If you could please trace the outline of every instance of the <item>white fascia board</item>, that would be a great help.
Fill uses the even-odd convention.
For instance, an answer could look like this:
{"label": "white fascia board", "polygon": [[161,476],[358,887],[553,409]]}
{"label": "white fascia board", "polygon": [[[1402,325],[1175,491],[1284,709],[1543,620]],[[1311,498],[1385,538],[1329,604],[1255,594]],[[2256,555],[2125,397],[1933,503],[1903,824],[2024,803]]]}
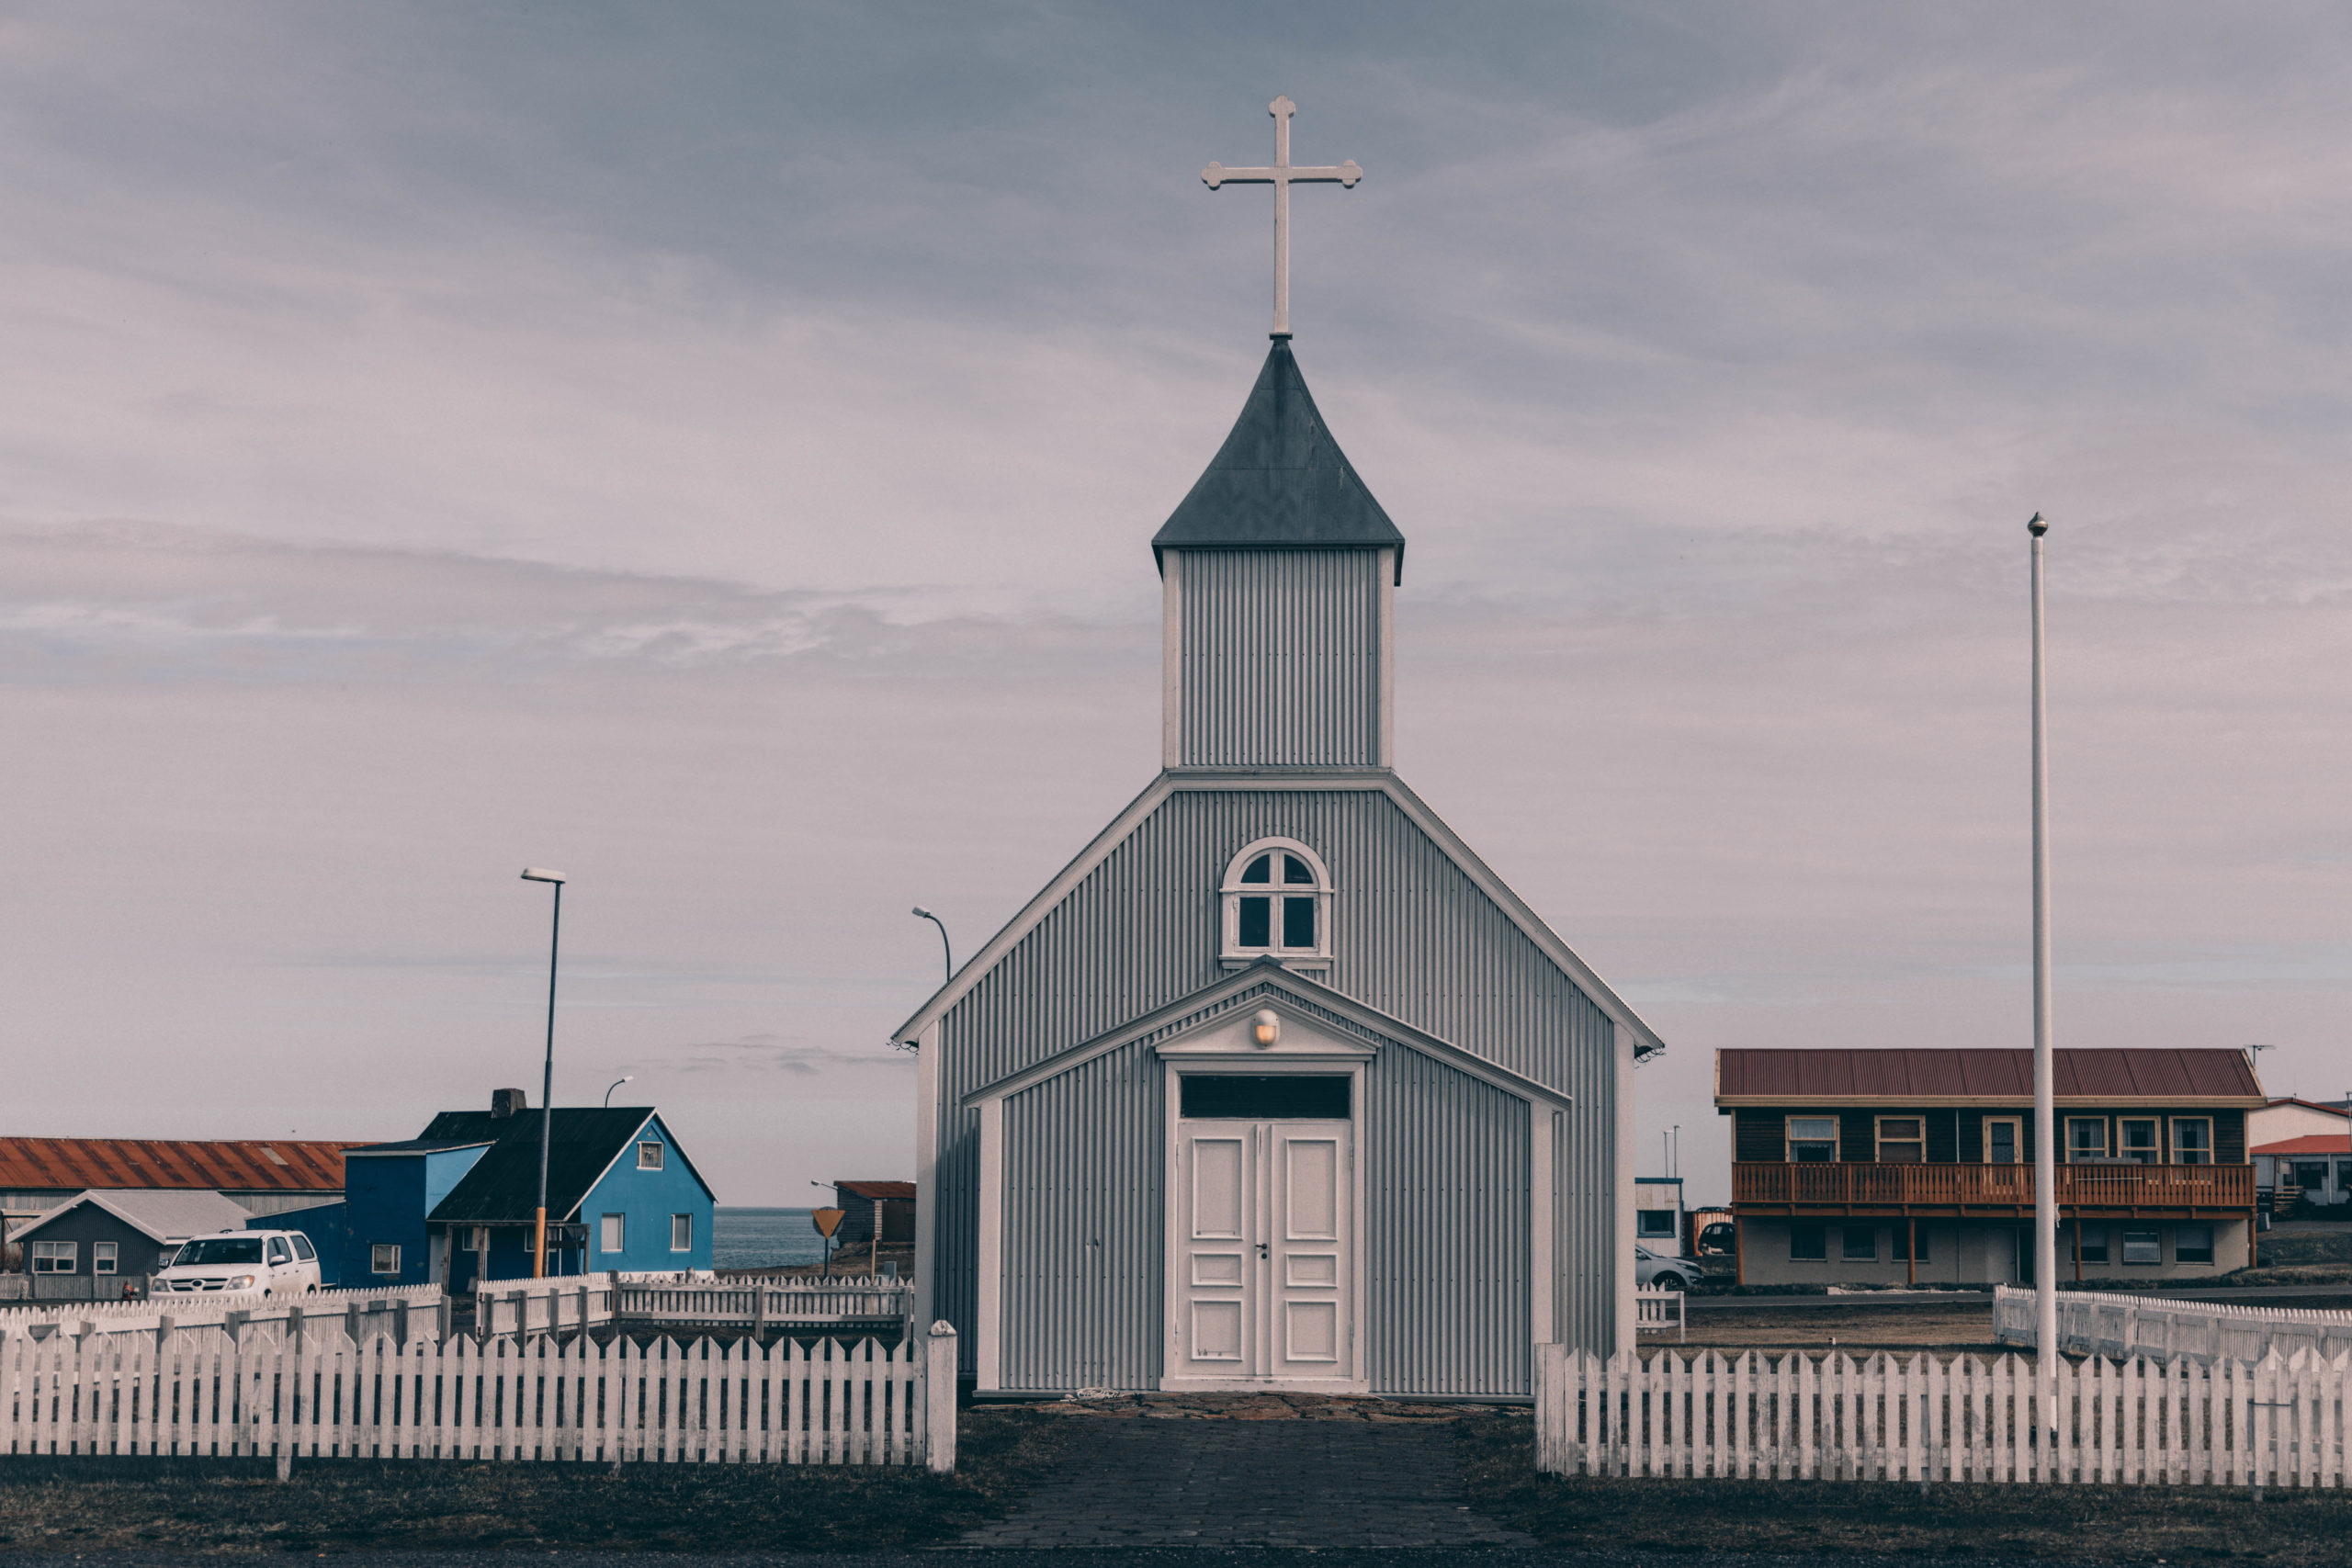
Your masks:
{"label": "white fascia board", "polygon": [[687,1170],[716,1207],[716,1194],[661,1117],[658,1110],[652,1110],[621,1145],[592,1181],[585,1185],[571,1209],[558,1218],[560,1222],[568,1221],[581,1213],[587,1200],[611,1173],[623,1154],[632,1151],[648,1126],[660,1123],[663,1145],[684,1162]]}
{"label": "white fascia board", "polygon": [[1572,1098],[1500,1066],[1272,961],[1263,960],[1114,1031],[1068,1049],[965,1096],[959,1104],[968,1110],[1014,1094],[1154,1032],[1185,1016],[1227,1001],[1263,983],[1291,993],[1292,1000],[1334,1011],[1376,1034],[1433,1058],[1535,1105],[1565,1110],[1573,1104]]}
{"label": "white fascia board", "polygon": [[52,1221],[86,1203],[96,1207],[159,1244],[174,1239],[153,1227],[110,1201],[100,1191],[91,1189],[39,1217],[31,1224],[11,1234],[11,1242],[19,1240]]}

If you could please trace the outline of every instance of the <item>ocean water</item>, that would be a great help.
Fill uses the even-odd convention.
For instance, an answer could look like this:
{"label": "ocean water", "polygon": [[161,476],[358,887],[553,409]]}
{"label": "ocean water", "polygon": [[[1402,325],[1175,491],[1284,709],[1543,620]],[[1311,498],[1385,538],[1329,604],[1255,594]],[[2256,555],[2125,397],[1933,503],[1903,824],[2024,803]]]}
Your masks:
{"label": "ocean water", "polygon": [[811,1224],[811,1209],[721,1206],[715,1211],[712,1231],[712,1262],[717,1269],[757,1268],[819,1264],[824,1260],[824,1243]]}

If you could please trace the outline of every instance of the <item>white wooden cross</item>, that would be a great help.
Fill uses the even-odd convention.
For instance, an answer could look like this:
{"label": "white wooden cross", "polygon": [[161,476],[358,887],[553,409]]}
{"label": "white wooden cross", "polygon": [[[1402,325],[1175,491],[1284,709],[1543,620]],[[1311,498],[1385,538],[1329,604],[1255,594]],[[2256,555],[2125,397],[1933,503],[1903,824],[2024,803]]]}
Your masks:
{"label": "white wooden cross", "polygon": [[1202,178],[1213,191],[1226,183],[1267,183],[1274,186],[1274,311],[1272,335],[1278,338],[1290,337],[1288,308],[1290,186],[1294,183],[1339,183],[1351,189],[1363,173],[1352,159],[1338,166],[1293,166],[1290,158],[1290,120],[1297,107],[1284,95],[1270,104],[1270,113],[1276,120],[1274,164],[1271,167],[1227,168],[1214,161],[1204,168]]}

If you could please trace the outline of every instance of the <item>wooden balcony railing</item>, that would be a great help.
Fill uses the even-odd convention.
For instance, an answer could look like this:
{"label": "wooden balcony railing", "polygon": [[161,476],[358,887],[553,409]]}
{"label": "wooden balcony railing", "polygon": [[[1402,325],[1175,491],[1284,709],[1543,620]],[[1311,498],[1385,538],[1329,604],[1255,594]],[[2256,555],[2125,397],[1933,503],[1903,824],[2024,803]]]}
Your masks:
{"label": "wooden balcony railing", "polygon": [[[1734,1168],[1734,1203],[1797,1208],[1984,1209],[2030,1208],[2035,1199],[2031,1165],[1869,1163],[1801,1164],[1737,1162]],[[2062,1209],[2246,1209],[2256,1202],[2252,1165],[2059,1166],[2058,1202]]]}

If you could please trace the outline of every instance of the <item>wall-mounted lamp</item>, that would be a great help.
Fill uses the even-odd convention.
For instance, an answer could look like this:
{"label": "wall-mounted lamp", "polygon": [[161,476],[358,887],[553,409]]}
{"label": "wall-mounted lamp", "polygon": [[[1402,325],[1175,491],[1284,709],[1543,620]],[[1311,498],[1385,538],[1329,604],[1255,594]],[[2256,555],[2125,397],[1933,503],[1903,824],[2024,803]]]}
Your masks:
{"label": "wall-mounted lamp", "polygon": [[1261,1010],[1252,1018],[1252,1037],[1258,1048],[1268,1048],[1275,1044],[1280,1037],[1281,1021],[1278,1014],[1271,1010]]}

